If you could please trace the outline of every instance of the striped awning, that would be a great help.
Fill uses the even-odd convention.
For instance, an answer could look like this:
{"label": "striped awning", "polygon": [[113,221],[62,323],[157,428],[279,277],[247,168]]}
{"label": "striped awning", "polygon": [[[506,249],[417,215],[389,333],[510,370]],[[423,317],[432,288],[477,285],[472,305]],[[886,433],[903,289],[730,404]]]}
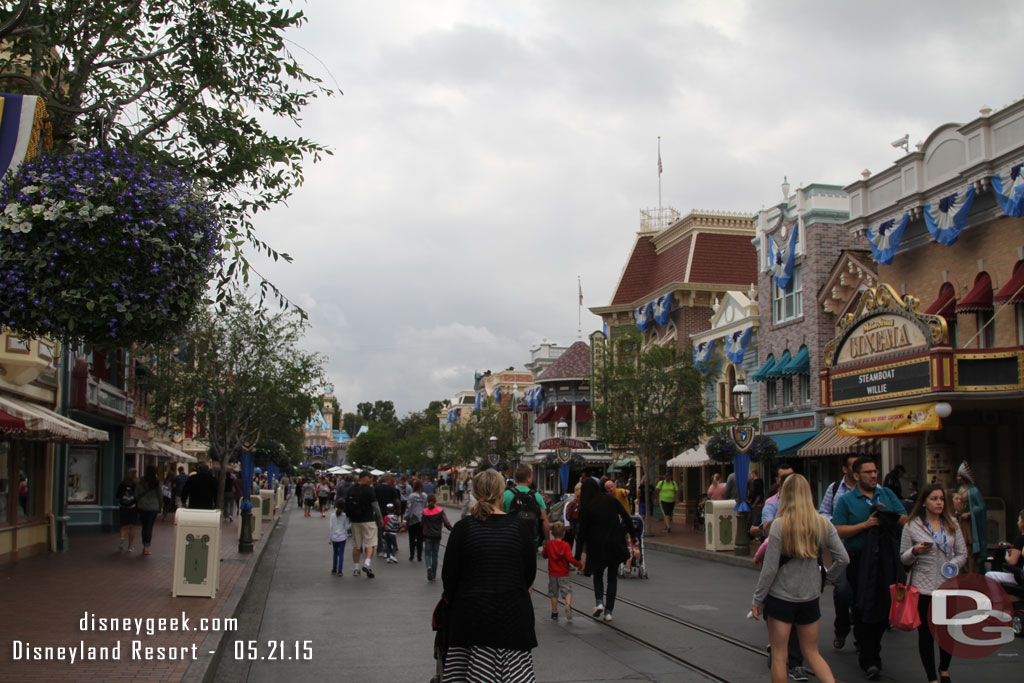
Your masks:
{"label": "striped awning", "polygon": [[0,410],[21,419],[25,422],[25,431],[15,437],[20,440],[79,443],[109,441],[109,436],[106,431],[93,428],[70,419],[44,407],[8,397],[0,397]]}
{"label": "striped awning", "polygon": [[797,457],[817,457],[852,454],[873,455],[880,455],[879,439],[873,438],[861,438],[850,436],[840,436],[837,432],[837,428],[825,428],[797,451]]}
{"label": "striped awning", "polygon": [[715,464],[708,455],[706,449],[706,441],[693,448],[683,452],[669,460],[666,464],[668,467],[681,468],[701,467]]}
{"label": "striped awning", "polygon": [[161,457],[169,457],[174,460],[192,463],[196,463],[198,458],[177,448],[159,441],[154,440],[152,444],[159,451],[161,451]]}

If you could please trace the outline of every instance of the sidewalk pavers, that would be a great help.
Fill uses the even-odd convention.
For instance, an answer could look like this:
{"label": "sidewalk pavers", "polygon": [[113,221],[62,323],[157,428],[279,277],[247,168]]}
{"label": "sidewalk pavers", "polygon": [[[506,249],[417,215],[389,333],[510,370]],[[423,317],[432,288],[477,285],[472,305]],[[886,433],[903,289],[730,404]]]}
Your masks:
{"label": "sidewalk pavers", "polygon": [[[222,522],[220,583],[216,598],[171,596],[174,531],[172,517],[156,521],[150,555],[144,557],[138,532],[134,552],[118,551],[118,533],[71,535],[68,552],[42,554],[0,567],[0,592],[5,616],[0,627],[0,682],[45,680],[78,681],[181,681],[198,657],[200,670],[211,654],[203,650],[217,641],[209,637],[226,626],[215,622],[231,616],[239,597],[234,588],[244,589],[245,581],[239,581],[255,561],[270,529],[265,522],[263,538],[251,555],[237,553],[237,522]],[[60,648],[113,647],[120,643],[119,660],[71,661],[67,650],[62,662]],[[87,613],[97,618],[132,618],[131,631],[102,630],[101,622],[81,623]],[[15,660],[15,640],[30,648],[55,648],[39,652],[41,658]]]}

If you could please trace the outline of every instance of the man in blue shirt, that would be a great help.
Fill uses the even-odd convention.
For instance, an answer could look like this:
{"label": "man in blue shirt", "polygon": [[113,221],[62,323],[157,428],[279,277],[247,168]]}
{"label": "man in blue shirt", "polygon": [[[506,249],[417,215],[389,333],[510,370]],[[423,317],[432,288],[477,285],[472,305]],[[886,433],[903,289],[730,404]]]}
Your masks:
{"label": "man in blue shirt", "polygon": [[871,529],[883,523],[879,517],[879,510],[900,514],[899,525],[905,524],[908,518],[904,506],[891,490],[878,485],[878,468],[873,459],[861,456],[853,462],[853,476],[858,485],[835,503],[832,520],[850,555],[848,578],[852,588],[854,603],[854,635],[860,647],[859,660],[869,680],[877,680],[881,674],[881,640],[887,626],[887,621],[865,622],[861,608],[857,606],[858,602],[861,553],[864,549]]}

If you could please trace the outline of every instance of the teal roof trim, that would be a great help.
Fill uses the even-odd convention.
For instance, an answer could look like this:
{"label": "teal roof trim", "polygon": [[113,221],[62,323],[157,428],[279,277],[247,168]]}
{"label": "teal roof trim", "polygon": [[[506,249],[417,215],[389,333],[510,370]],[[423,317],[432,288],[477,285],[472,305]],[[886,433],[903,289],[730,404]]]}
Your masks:
{"label": "teal roof trim", "polygon": [[777,457],[779,459],[795,456],[800,447],[812,438],[817,435],[818,431],[806,431],[779,435],[771,435],[771,438],[775,441],[778,446],[779,451]]}
{"label": "teal roof trim", "polygon": [[771,370],[775,363],[774,356],[770,354],[762,365],[755,372],[751,374],[749,379],[752,381],[764,381],[764,375]]}
{"label": "teal roof trim", "polygon": [[782,371],[790,362],[792,358],[790,353],[787,349],[775,365],[762,375],[762,381],[765,380],[777,379],[783,376]]}
{"label": "teal roof trim", "polygon": [[775,371],[779,376],[786,376],[800,374],[809,374],[810,370],[809,365],[809,351],[805,345],[799,351],[785,367],[779,368]]}

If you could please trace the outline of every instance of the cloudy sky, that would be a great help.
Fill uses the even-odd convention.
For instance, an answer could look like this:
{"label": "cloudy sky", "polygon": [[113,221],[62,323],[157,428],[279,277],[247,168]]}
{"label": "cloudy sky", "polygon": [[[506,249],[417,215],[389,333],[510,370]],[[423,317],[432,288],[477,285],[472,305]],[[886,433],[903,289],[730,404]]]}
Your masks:
{"label": "cloudy sky", "polygon": [[694,208],[752,212],[780,201],[783,175],[796,187],[813,182],[850,184],[867,168],[878,173],[900,156],[888,143],[908,132],[912,145],[945,122],[972,120],[983,104],[998,109],[1024,95],[1024,85],[1016,74],[1024,17],[1017,2],[990,0],[980,3],[864,0],[854,3],[766,0],[658,1],[584,0],[377,0],[370,2],[311,0],[299,3],[310,23],[289,36],[310,71],[342,87],[345,96],[316,101],[305,113],[301,133],[332,147],[335,156],[307,169],[307,180],[286,207],[279,207],[257,222],[265,240],[296,258],[292,265],[260,263],[260,268],[311,316],[307,347],[329,356],[328,373],[346,412],[362,401],[391,399],[401,415],[472,385],[474,370],[521,368],[542,338],[568,345],[577,335],[577,275],[584,291],[583,338],[602,324],[585,307],[608,304],[639,227],[639,209],[658,205],[657,136],[662,136],[662,201],[685,213]]}

